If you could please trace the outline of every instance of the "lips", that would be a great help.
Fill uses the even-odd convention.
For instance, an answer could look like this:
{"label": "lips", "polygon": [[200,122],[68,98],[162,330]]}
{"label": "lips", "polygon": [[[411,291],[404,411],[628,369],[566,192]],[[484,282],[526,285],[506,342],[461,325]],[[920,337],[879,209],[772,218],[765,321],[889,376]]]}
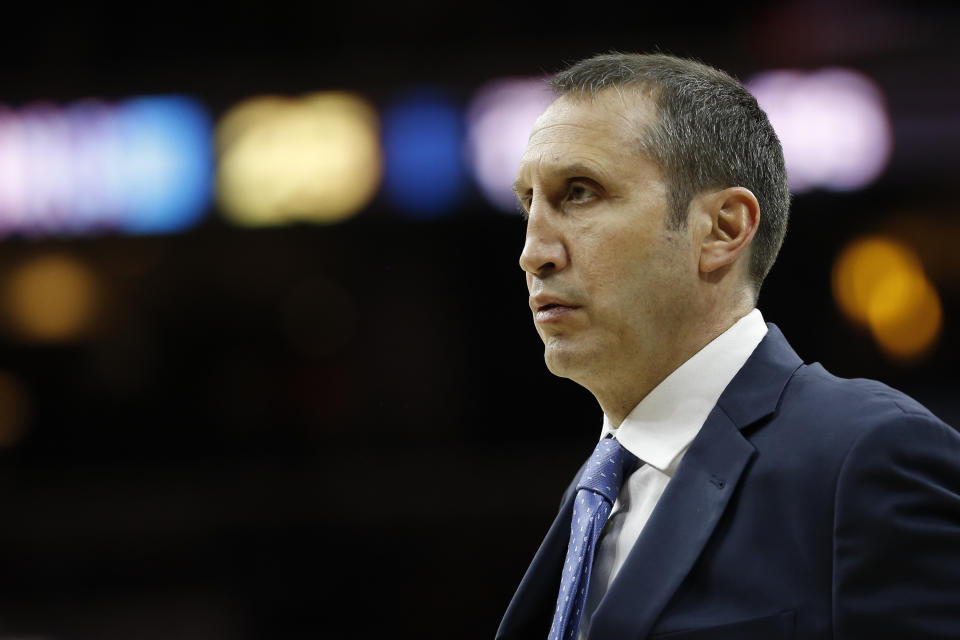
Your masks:
{"label": "lips", "polygon": [[579,305],[567,300],[543,295],[538,295],[530,298],[530,307],[534,314],[535,321],[538,323],[544,323],[560,321],[574,311],[580,308]]}
{"label": "lips", "polygon": [[540,294],[530,297],[529,303],[531,310],[535,313],[557,308],[567,308],[574,309],[580,307],[576,303],[562,298]]}

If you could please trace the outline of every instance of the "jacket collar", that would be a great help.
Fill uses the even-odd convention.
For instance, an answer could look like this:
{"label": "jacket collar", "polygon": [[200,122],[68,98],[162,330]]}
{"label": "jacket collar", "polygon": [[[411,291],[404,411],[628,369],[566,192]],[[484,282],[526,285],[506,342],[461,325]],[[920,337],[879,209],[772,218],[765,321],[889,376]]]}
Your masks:
{"label": "jacket collar", "polygon": [[645,637],[696,561],[724,512],[755,450],[739,431],[774,413],[788,380],[802,363],[777,327],[769,323],[767,335],[725,390],[683,459],[620,571],[595,612],[588,635],[590,640],[608,640]]}

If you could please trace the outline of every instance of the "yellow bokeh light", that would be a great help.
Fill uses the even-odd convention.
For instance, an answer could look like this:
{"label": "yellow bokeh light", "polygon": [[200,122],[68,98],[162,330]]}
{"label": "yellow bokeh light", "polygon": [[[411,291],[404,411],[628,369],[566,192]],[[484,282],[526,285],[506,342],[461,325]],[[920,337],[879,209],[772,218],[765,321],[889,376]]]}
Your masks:
{"label": "yellow bokeh light", "polygon": [[92,328],[99,297],[99,285],[96,277],[88,267],[78,260],[65,255],[49,254],[33,258],[16,267],[6,279],[4,290],[4,303],[7,317],[12,329],[21,337],[31,341],[46,342],[61,342],[79,337]]}
{"label": "yellow bokeh light", "polygon": [[833,293],[839,307],[852,320],[867,327],[881,348],[891,357],[901,360],[913,360],[927,353],[938,337],[942,326],[942,306],[936,290],[925,274],[920,259],[911,249],[889,238],[872,236],[860,239],[845,248],[835,263],[832,276]]}
{"label": "yellow bokeh light", "polygon": [[297,99],[268,96],[253,98],[238,105],[224,116],[217,128],[218,166],[218,201],[228,219],[242,226],[269,226],[301,221],[333,223],[354,215],[370,202],[379,187],[382,163],[376,112],[371,105],[355,95],[338,92],[324,92]]}
{"label": "yellow bokeh light", "polygon": [[942,308],[938,293],[922,273],[902,271],[890,274],[879,283],[867,309],[868,325],[874,337],[887,354],[902,360],[910,360],[924,355],[936,341],[942,326]]}
{"label": "yellow bokeh light", "polygon": [[832,280],[834,296],[842,311],[852,319],[861,324],[867,322],[867,309],[879,283],[891,273],[907,271],[922,273],[922,266],[919,260],[911,250],[892,240],[878,236],[871,236],[856,241],[844,249],[834,265]]}

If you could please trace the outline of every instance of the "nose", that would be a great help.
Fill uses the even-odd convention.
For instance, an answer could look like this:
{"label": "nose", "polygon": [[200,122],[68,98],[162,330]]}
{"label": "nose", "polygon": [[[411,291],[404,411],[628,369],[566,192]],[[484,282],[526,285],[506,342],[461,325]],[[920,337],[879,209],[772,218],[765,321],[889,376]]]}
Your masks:
{"label": "nose", "polygon": [[524,245],[519,262],[520,266],[528,275],[542,278],[566,268],[569,259],[563,237],[547,207],[538,205],[535,201],[530,209]]}

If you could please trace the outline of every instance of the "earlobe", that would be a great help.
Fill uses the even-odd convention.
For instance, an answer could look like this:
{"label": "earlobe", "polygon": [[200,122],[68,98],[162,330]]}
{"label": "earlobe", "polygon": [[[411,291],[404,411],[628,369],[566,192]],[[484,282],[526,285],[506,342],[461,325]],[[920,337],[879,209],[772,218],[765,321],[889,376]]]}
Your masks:
{"label": "earlobe", "polygon": [[756,232],[760,217],[759,203],[751,191],[743,187],[732,187],[705,195],[702,204],[711,222],[711,229],[703,239],[700,256],[700,271],[704,273],[712,273],[736,263],[746,252]]}

